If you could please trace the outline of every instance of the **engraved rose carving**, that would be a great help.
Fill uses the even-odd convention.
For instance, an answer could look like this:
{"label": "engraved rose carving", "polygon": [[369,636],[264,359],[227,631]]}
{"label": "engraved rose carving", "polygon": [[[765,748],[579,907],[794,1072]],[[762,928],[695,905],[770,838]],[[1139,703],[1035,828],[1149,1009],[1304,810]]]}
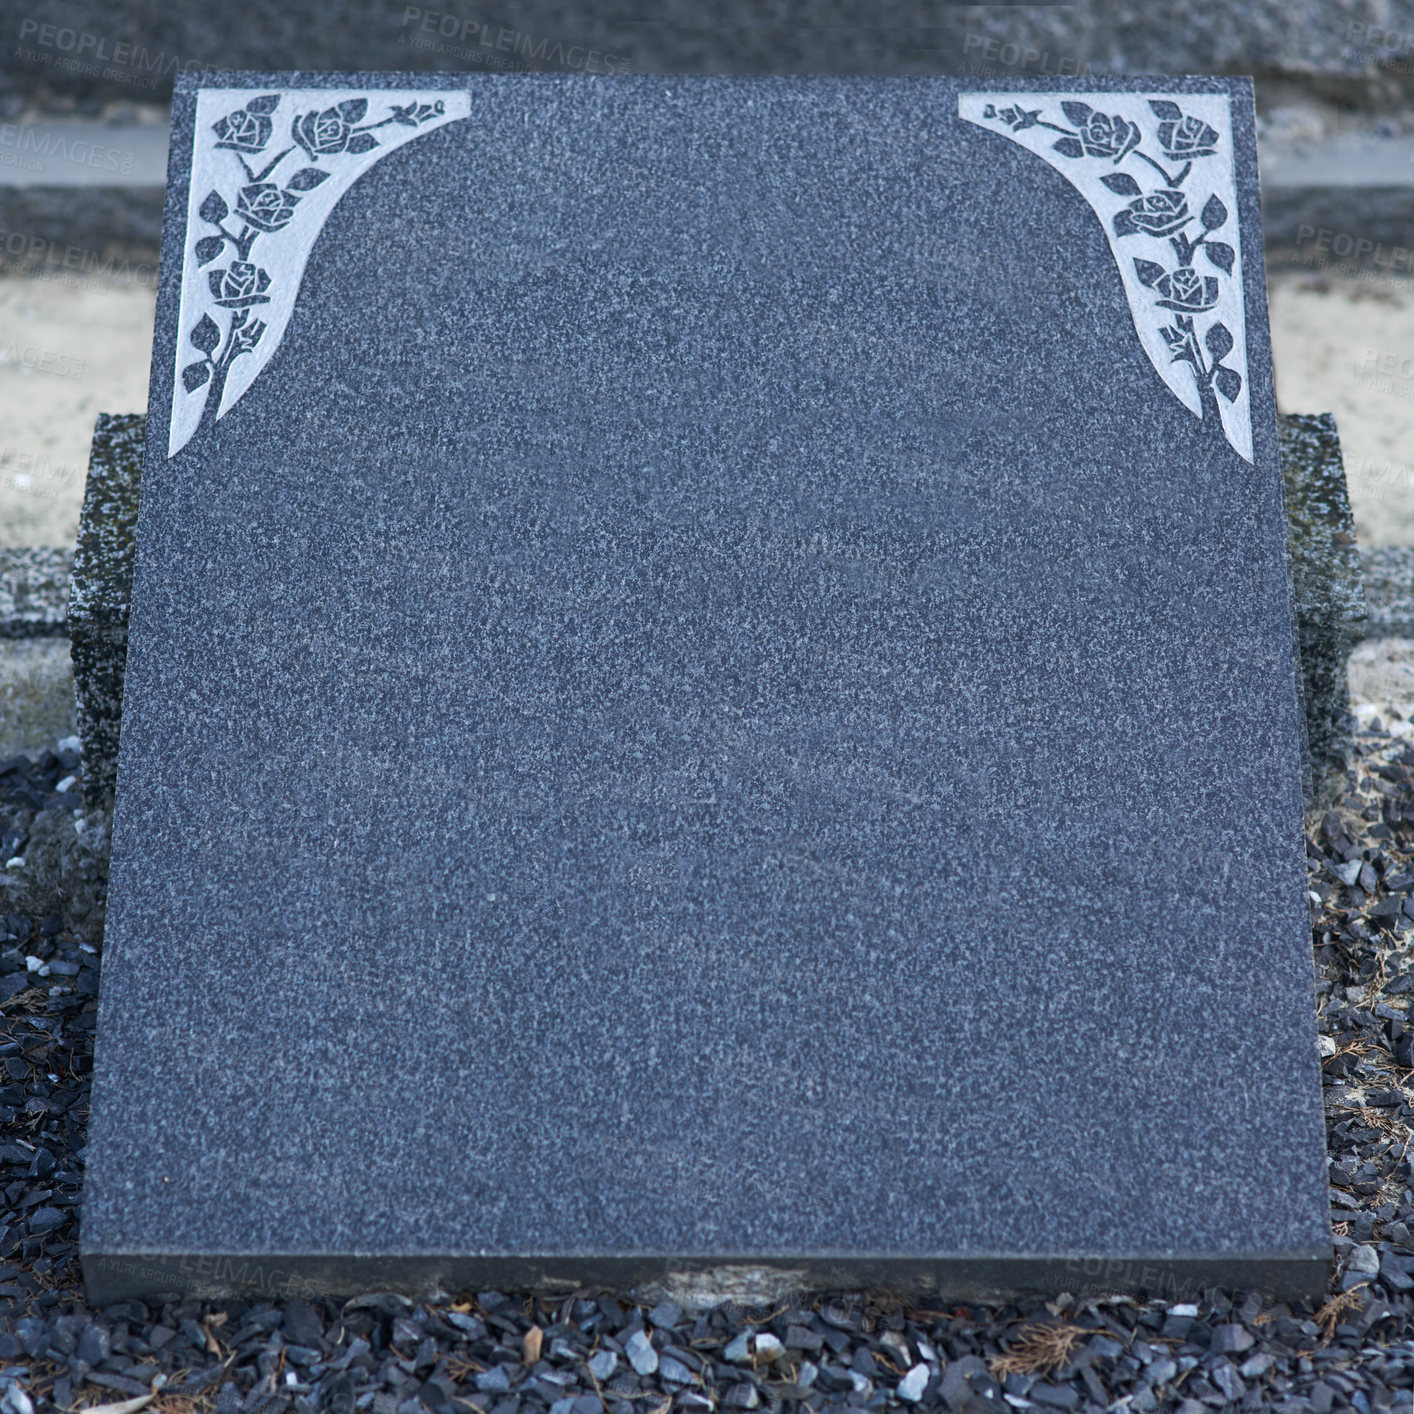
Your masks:
{"label": "engraved rose carving", "polygon": [[1213,155],[1221,137],[1213,127],[1194,116],[1184,114],[1177,104],[1169,102],[1150,104],[1162,121],[1158,125],[1158,141],[1169,160],[1185,162],[1198,157]]}
{"label": "engraved rose carving", "polygon": [[1065,155],[1107,158],[1117,164],[1139,144],[1142,136],[1138,126],[1117,115],[1105,115],[1080,102],[1064,102],[1062,108],[1070,122],[1079,130],[1075,136],[1064,138],[1054,146]]}
{"label": "engraved rose carving", "polygon": [[210,272],[208,278],[209,286],[217,304],[225,308],[242,309],[270,300],[265,292],[270,284],[270,278],[266,271],[249,262],[235,261],[228,269]]}
{"label": "engraved rose carving", "polygon": [[273,181],[246,185],[238,192],[236,214],[251,227],[258,231],[268,233],[280,230],[293,218],[299,198],[283,190]]}
{"label": "engraved rose carving", "polygon": [[206,309],[189,329],[185,341],[201,356],[180,368],[181,384],[188,396],[201,395],[199,429],[209,427],[219,413],[223,393],[233,361],[257,348],[268,328],[266,322],[252,317],[257,306],[272,303],[270,273],[251,258],[257,240],[280,237],[293,223],[303,196],[330,180],[331,170],[305,165],[275,181],[274,174],[293,155],[302,151],[314,160],[369,153],[381,145],[372,130],[392,124],[411,129],[447,113],[445,101],[389,103],[387,117],[359,127],[369,108],[368,98],[348,99],[323,110],[298,114],[288,122],[288,145],[270,152],[279,123],[276,115],[283,96],[277,93],[255,97],[206,126],[208,147],[230,152],[244,174],[244,184],[233,174],[234,198],[229,187],[207,191],[195,214],[209,229],[192,244],[187,258],[200,268],[229,256],[229,263],[206,272]]}
{"label": "engraved rose carving", "polygon": [[[1093,180],[1121,200],[1118,206],[1106,202],[1086,180],[1081,187],[1118,239],[1134,239],[1141,250],[1147,242],[1163,242],[1171,249],[1176,266],[1138,257],[1132,262],[1136,278],[1154,295],[1151,307],[1173,311],[1173,322],[1158,328],[1172,361],[1191,365],[1204,415],[1218,414],[1217,395],[1235,403],[1243,389],[1243,374],[1222,362],[1238,348],[1232,332],[1216,318],[1200,329],[1194,316],[1207,314],[1220,304],[1222,288],[1219,275],[1200,273],[1194,266],[1200,252],[1207,266],[1235,279],[1236,248],[1216,235],[1228,227],[1231,212],[1209,182],[1206,201],[1190,179],[1197,162],[1216,153],[1223,139],[1215,127],[1166,98],[1145,100],[1155,120],[1151,125],[1120,114],[1104,114],[1079,98],[1059,102],[1066,123],[1054,122],[1043,106],[1031,111],[1013,97],[1005,108],[986,103],[981,116],[1007,126],[1013,135],[1044,128],[1059,135],[1049,146],[1069,162],[1103,161],[1107,169]],[[1151,173],[1157,174],[1163,184],[1155,188]],[[1174,171],[1164,162],[1183,164]]]}
{"label": "engraved rose carving", "polygon": [[1187,313],[1202,312],[1212,308],[1218,302],[1219,288],[1217,277],[1200,275],[1190,267],[1181,267],[1156,279],[1153,286],[1163,297],[1158,302],[1162,307]]}
{"label": "engraved rose carving", "polygon": [[1115,234],[1122,236],[1140,232],[1155,236],[1167,236],[1180,229],[1191,219],[1185,194],[1180,190],[1167,189],[1136,198],[1114,217]]}
{"label": "engraved rose carving", "polygon": [[217,121],[213,127],[218,139],[216,146],[248,154],[255,154],[263,151],[273,132],[273,123],[268,114],[273,112],[278,103],[278,95],[268,95],[250,101],[243,107]]}
{"label": "engraved rose carving", "polygon": [[348,152],[357,154],[368,151],[377,146],[377,140],[367,131],[355,127],[366,114],[368,105],[365,99],[347,100],[321,112],[310,112],[297,116],[292,127],[292,137],[313,159]]}

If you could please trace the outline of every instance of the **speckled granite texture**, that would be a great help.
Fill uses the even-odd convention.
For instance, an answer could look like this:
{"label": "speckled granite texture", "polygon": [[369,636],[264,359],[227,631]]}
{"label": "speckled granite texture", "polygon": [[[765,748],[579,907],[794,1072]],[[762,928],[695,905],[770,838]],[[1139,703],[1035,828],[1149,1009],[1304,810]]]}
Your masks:
{"label": "speckled granite texture", "polygon": [[146,419],[142,414],[97,415],[76,548],[73,557],[72,589],[68,603],[68,627],[73,665],[78,725],[85,759],[84,802],[93,809],[111,801],[116,775],[136,531]]}
{"label": "speckled granite texture", "polygon": [[1366,613],[1359,553],[1335,421],[1331,414],[1290,414],[1277,417],[1290,537],[1293,593],[1300,643],[1309,757],[1314,791],[1318,798],[1347,764],[1351,723],[1346,661],[1351,647],[1363,636]]}
{"label": "speckled granite texture", "polygon": [[[1315,1292],[1326,1279],[1329,1239],[1301,822],[1302,727],[1266,322],[1249,86],[1241,80],[1166,80],[1168,91],[1233,94],[1256,455],[1251,465],[1169,393],[1144,356],[1096,215],[1059,174],[1006,138],[960,120],[951,81],[517,78],[472,78],[472,112],[378,161],[327,219],[278,354],[227,417],[167,459],[193,92],[179,87],[135,574],[82,1245],[92,1292],[639,1283],[724,1265],[779,1268],[803,1284],[967,1293],[1220,1285]],[[400,76],[230,76],[250,88],[402,84]]]}
{"label": "speckled granite texture", "polygon": [[1362,561],[1365,600],[1367,604],[1366,632],[1369,637],[1414,637],[1414,547],[1381,547],[1362,552]]}
{"label": "speckled granite texture", "polygon": [[[1327,776],[1344,766],[1351,722],[1345,663],[1351,646],[1364,635],[1368,610],[1372,635],[1414,635],[1414,549],[1385,548],[1359,555],[1336,427],[1331,414],[1278,414],[1279,450],[1285,487],[1309,749],[1318,795]],[[81,605],[80,696],[84,701],[86,771],[96,782],[94,805],[100,792],[111,794],[116,765],[129,596],[145,415],[100,415],[90,472],[95,490],[80,526]],[[51,571],[42,599],[20,595],[28,616],[52,625],[67,599],[67,586]],[[66,568],[72,557],[63,550],[0,551],[22,576],[26,566]],[[0,630],[19,617],[13,613],[0,619]],[[31,567],[29,584],[40,578]]]}
{"label": "speckled granite texture", "polygon": [[72,553],[63,547],[0,547],[0,638],[50,637],[64,634]]}

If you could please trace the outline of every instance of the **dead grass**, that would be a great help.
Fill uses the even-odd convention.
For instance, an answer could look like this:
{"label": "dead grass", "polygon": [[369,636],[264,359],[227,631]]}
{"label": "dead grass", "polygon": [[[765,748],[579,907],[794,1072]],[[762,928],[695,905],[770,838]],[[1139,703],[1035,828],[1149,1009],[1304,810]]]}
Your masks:
{"label": "dead grass", "polygon": [[994,1358],[990,1363],[991,1372],[1000,1380],[1012,1374],[1025,1375],[1049,1374],[1065,1365],[1086,1332],[1082,1327],[1066,1324],[1030,1323],[1022,1326],[1004,1354]]}
{"label": "dead grass", "polygon": [[154,1414],[207,1414],[215,1407],[213,1398],[204,1394],[159,1396],[147,1408]]}
{"label": "dead grass", "polygon": [[1315,1314],[1315,1320],[1322,1330],[1322,1344],[1328,1343],[1333,1337],[1341,1316],[1354,1309],[1358,1309],[1363,1301],[1362,1292],[1369,1286],[1368,1281],[1351,1288],[1330,1298]]}

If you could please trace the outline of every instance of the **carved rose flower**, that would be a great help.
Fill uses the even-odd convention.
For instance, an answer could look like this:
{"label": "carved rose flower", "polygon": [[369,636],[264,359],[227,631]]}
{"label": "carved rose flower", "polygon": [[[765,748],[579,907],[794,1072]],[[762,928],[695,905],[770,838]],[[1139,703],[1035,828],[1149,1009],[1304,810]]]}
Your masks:
{"label": "carved rose flower", "polygon": [[227,270],[211,271],[208,276],[210,289],[218,305],[233,309],[243,309],[262,302],[269,302],[269,296],[263,292],[270,286],[270,278],[264,270],[249,262],[235,261]]}
{"label": "carved rose flower", "polygon": [[1152,286],[1164,297],[1157,302],[1163,307],[1187,313],[1202,312],[1212,308],[1217,303],[1219,292],[1217,277],[1201,276],[1190,267],[1181,267],[1159,277]]}
{"label": "carved rose flower", "polygon": [[1066,118],[1079,131],[1074,135],[1067,135],[1054,144],[1055,149],[1068,157],[1077,158],[1084,156],[1111,158],[1117,164],[1138,145],[1142,136],[1138,126],[1117,115],[1107,115],[1096,111],[1087,104],[1077,101],[1068,101],[1061,104]]}
{"label": "carved rose flower", "polygon": [[1219,134],[1213,127],[1190,115],[1186,115],[1178,119],[1169,119],[1159,124],[1159,141],[1167,157],[1175,161],[1185,161],[1212,154],[1219,140]]}
{"label": "carved rose flower", "polygon": [[1139,128],[1116,115],[1110,116],[1093,111],[1079,133],[1082,146],[1086,154],[1093,157],[1109,157],[1118,162],[1139,143],[1141,136]]}
{"label": "carved rose flower", "polygon": [[1177,189],[1165,189],[1133,200],[1114,217],[1114,228],[1116,235],[1122,236],[1141,233],[1153,236],[1166,236],[1180,229],[1191,218],[1184,193]]}
{"label": "carved rose flower", "polygon": [[292,126],[292,138],[313,158],[336,155],[345,152],[364,153],[377,146],[377,141],[370,133],[356,131],[355,126],[367,112],[367,100],[358,99],[348,101],[319,112],[309,112],[298,116]]}
{"label": "carved rose flower", "polygon": [[283,190],[274,182],[259,182],[242,187],[238,195],[236,214],[250,226],[262,232],[272,232],[282,229],[293,217],[299,198]]}
{"label": "carved rose flower", "polygon": [[250,154],[261,152],[271,136],[273,125],[269,117],[243,108],[218,120],[213,127],[218,139],[216,146]]}

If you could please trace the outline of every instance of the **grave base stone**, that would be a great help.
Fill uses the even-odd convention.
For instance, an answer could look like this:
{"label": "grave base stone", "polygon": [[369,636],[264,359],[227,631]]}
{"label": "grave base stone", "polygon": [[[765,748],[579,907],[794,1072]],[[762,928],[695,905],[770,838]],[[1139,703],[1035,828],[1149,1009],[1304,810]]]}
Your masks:
{"label": "grave base stone", "polygon": [[1292,585],[1301,657],[1309,765],[1314,803],[1320,803],[1341,786],[1348,759],[1353,724],[1347,681],[1347,662],[1351,648],[1363,635],[1366,616],[1361,563],[1343,467],[1338,431],[1332,414],[1284,414],[1278,420],[1291,554]]}
{"label": "grave base stone", "polygon": [[77,723],[85,761],[84,800],[91,810],[112,804],[118,757],[129,612],[146,422],[145,414],[102,414],[96,420],[73,566],[67,616],[75,691]]}

